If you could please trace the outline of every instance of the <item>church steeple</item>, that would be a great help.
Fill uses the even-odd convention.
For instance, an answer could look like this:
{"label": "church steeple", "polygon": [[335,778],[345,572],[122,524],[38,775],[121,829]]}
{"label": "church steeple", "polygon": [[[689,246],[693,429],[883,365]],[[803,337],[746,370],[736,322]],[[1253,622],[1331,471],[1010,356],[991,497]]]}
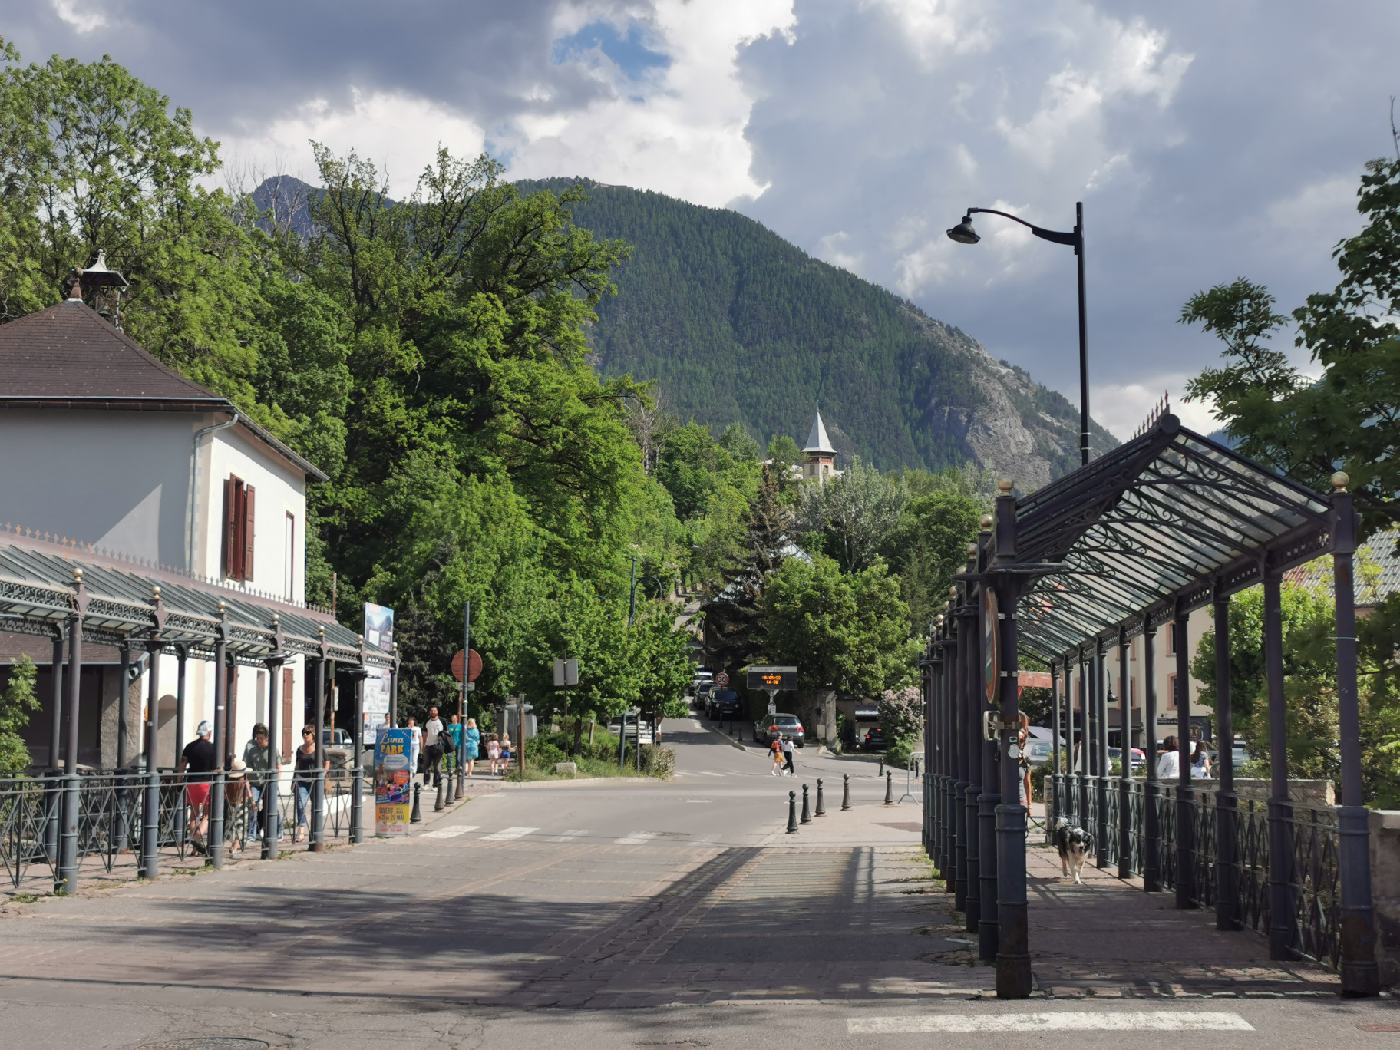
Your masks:
{"label": "church steeple", "polygon": [[804,477],[822,481],[835,473],[835,462],[836,450],[832,446],[819,410],[818,409],[806,445],[803,449],[804,457],[803,473]]}

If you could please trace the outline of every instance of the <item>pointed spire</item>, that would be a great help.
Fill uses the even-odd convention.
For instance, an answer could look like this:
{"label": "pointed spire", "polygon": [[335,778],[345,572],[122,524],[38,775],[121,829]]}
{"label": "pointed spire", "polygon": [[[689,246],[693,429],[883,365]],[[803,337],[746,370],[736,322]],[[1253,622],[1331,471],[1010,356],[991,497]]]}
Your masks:
{"label": "pointed spire", "polygon": [[818,409],[803,453],[816,453],[834,456],[837,452],[832,446],[819,410]]}

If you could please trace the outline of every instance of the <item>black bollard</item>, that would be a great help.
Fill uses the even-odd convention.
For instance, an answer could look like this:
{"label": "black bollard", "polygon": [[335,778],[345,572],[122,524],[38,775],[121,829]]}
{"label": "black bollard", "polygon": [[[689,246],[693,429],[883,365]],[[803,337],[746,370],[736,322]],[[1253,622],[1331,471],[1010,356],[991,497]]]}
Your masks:
{"label": "black bollard", "polygon": [[881,777],[885,775],[884,762],[884,758],[882,755],[879,761],[879,770],[876,776],[881,776]]}
{"label": "black bollard", "polygon": [[823,781],[819,777],[816,782],[817,787],[816,792],[816,806],[814,814],[815,817],[820,817],[825,815],[823,795]]}
{"label": "black bollard", "polygon": [[802,784],[802,800],[801,823],[805,824],[810,823],[812,819],[810,810],[809,799],[809,788],[807,784]]}
{"label": "black bollard", "polygon": [[885,805],[895,805],[892,790],[892,772],[886,772],[886,790],[884,802]]}
{"label": "black bollard", "polygon": [[843,796],[841,808],[843,812],[851,809],[850,797],[849,774],[843,774]]}
{"label": "black bollard", "polygon": [[433,808],[435,812],[445,810],[445,794],[441,779],[439,779],[435,789],[435,800]]}
{"label": "black bollard", "polygon": [[455,800],[455,778],[450,771],[443,776],[443,783],[446,788],[446,801],[450,806]]}
{"label": "black bollard", "polygon": [[413,799],[410,822],[415,824],[422,822],[420,798],[421,784],[414,782]]}
{"label": "black bollard", "polygon": [[786,830],[788,834],[798,833],[798,822],[796,804],[796,795],[795,791],[789,791],[789,805],[788,824]]}

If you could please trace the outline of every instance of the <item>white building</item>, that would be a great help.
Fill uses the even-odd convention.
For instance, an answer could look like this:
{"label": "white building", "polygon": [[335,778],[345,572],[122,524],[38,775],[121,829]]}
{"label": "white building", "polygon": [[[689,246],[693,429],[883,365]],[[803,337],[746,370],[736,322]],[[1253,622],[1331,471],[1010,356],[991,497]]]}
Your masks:
{"label": "white building", "polygon": [[[240,412],[231,402],[187,380],[155,358],[78,298],[0,326],[0,528],[56,540],[150,573],[186,574],[275,606],[300,607],[305,595],[305,494],[308,480],[326,480],[321,472]],[[111,768],[118,761],[119,696],[127,695],[127,759],[141,752],[140,730],[145,695],[139,646],[124,690],[119,649],[90,647],[84,655],[80,762]],[[230,711],[230,741],[239,750],[255,721],[267,721],[265,669],[239,667]],[[306,684],[303,658],[297,656],[282,669],[279,743],[289,755],[295,726],[303,719]],[[188,663],[186,737],[201,719],[213,719],[213,665],[193,659]],[[161,657],[160,744],[160,765],[185,742],[174,740],[175,656]],[[39,690],[47,705],[51,646],[39,637],[0,634],[0,665],[10,664],[18,651],[28,652],[40,666]],[[52,762],[47,712],[30,719],[29,744],[36,765]]]}

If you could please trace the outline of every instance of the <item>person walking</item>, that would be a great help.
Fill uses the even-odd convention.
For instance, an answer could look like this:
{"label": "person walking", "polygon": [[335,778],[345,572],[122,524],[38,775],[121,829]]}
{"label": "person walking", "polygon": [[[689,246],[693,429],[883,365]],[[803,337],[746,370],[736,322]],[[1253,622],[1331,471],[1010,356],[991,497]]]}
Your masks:
{"label": "person walking", "polygon": [[205,719],[198,724],[195,739],[184,747],[177,768],[177,774],[189,773],[186,783],[186,793],[190,811],[187,826],[190,830],[190,841],[195,851],[202,854],[207,851],[207,829],[209,813],[209,803],[213,774],[217,764],[215,753],[211,740],[213,726]]}
{"label": "person walking", "polygon": [[769,746],[771,762],[770,775],[780,775],[783,770],[783,753],[780,739],[776,738],[771,740]]}
{"label": "person walking", "polygon": [[454,713],[450,717],[450,722],[447,726],[442,741],[444,756],[444,768],[450,776],[455,770],[461,754],[462,728],[460,721],[460,716]]}
{"label": "person walking", "polygon": [[471,779],[474,771],[474,764],[478,757],[481,741],[481,734],[474,718],[468,718],[463,734],[463,753],[467,779]]}
{"label": "person walking", "polygon": [[1195,744],[1194,751],[1192,755],[1190,775],[1191,779],[1206,779],[1211,777],[1212,769],[1209,752],[1204,741],[1199,738]]}
{"label": "person walking", "polygon": [[789,737],[783,737],[781,745],[783,760],[783,769],[787,776],[795,776],[794,753],[794,745],[793,740]]}
{"label": "person walking", "polygon": [[[314,726],[307,724],[302,731],[302,742],[295,752],[294,786],[296,823],[292,838],[293,843],[299,841],[303,826],[309,829],[308,818],[309,802],[317,775],[315,732]],[[324,761],[322,772],[329,772],[330,764],[328,757]]]}
{"label": "person walking", "polygon": [[252,814],[250,824],[250,835],[254,838],[260,837],[262,795],[272,781],[272,772],[277,765],[270,751],[269,743],[270,735],[266,724],[258,723],[253,726],[251,738],[243,749],[242,760],[248,772],[248,786],[252,800]]}
{"label": "person walking", "polygon": [[502,736],[500,746],[501,773],[503,776],[509,773],[510,765],[512,757],[512,744],[508,732],[504,732]]}
{"label": "person walking", "polygon": [[1156,771],[1158,781],[1173,782],[1178,780],[1180,775],[1180,759],[1178,739],[1174,736],[1169,736],[1163,741],[1162,750],[1158,757]]}
{"label": "person walking", "polygon": [[437,706],[431,706],[422,731],[424,762],[425,787],[427,782],[427,776],[431,774],[434,787],[440,787],[441,777],[442,741],[444,737],[444,725],[439,717]]}
{"label": "person walking", "polygon": [[493,733],[489,736],[486,747],[487,756],[489,763],[489,771],[492,776],[497,775],[499,769],[500,755],[500,744],[497,734]]}

